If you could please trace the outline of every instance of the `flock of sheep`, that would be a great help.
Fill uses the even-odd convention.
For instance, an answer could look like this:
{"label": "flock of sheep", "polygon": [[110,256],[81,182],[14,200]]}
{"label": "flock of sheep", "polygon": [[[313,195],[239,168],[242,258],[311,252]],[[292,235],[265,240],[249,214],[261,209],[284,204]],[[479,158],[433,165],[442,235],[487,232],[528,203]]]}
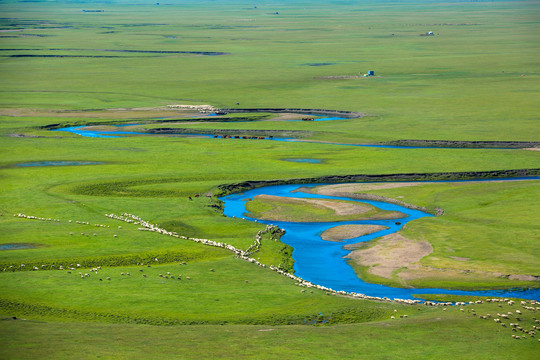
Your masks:
{"label": "flock of sheep", "polygon": [[[182,239],[189,240],[211,246],[223,248],[233,252],[237,257],[264,268],[267,266],[250,256],[260,250],[262,235],[269,233],[272,240],[277,241],[279,237],[274,237],[275,234],[283,234],[284,230],[274,225],[267,225],[265,229],[259,231],[255,237],[254,243],[245,251],[228,244],[207,239],[185,237],[160,227],[132,214],[126,213],[119,216],[114,214],[104,214],[109,218],[141,226],[137,230],[154,232]],[[337,291],[330,288],[312,283],[285,271],[271,264],[268,268],[297,282],[299,287],[314,288],[330,294],[334,294],[356,298],[381,301],[392,301],[405,304],[417,304],[423,301],[415,300],[381,297],[369,296],[353,292]],[[522,332],[522,336],[512,334],[513,339],[525,339],[527,335],[535,338],[536,331],[540,330],[540,326],[534,325],[529,329],[524,328],[517,322],[521,320],[522,311],[518,309],[504,313],[497,313],[497,318],[489,314],[478,316],[473,308],[469,310],[472,315],[484,320],[493,318],[494,322],[504,327],[509,326],[513,332]],[[486,303],[505,303],[511,306],[515,304],[514,300],[493,298],[468,302],[456,302],[455,306],[460,306]],[[82,266],[79,264],[72,264],[65,269],[62,265],[42,265],[43,270],[55,269],[62,270],[68,270],[68,274]],[[532,300],[530,304],[525,301],[521,301],[521,305],[524,311],[535,312],[540,310],[540,302]],[[444,312],[453,302],[440,302],[424,301],[424,305],[442,307]],[[60,222],[58,219],[36,217],[18,213],[13,216],[29,219]],[[161,278],[182,279],[182,275],[172,276],[169,271],[166,275],[160,274]],[[98,266],[89,270],[97,274],[101,267]],[[78,273],[83,278],[90,277],[89,273]],[[515,321],[508,324],[504,322],[515,316]],[[88,222],[75,221],[76,223],[90,225]],[[535,324],[540,324],[540,320],[533,317]],[[109,227],[109,225],[96,224],[93,226]],[[8,268],[4,268],[3,271],[11,271],[12,265]],[[22,264],[18,267],[21,271],[26,265]],[[35,265],[31,270],[40,270]],[[120,275],[131,276],[128,272]],[[405,319],[408,315],[401,315]],[[110,276],[105,279],[110,281]],[[185,278],[190,281],[190,276]],[[459,309],[464,312],[464,307]],[[395,320],[395,315],[390,317]]]}
{"label": "flock of sheep", "polygon": [[[512,332],[521,332],[521,335],[511,334],[512,338],[518,340],[527,339],[527,337],[534,338],[540,329],[540,326],[535,324],[540,324],[540,320],[535,317],[531,317],[534,322],[528,329],[521,326],[518,322],[525,321],[524,314],[525,311],[530,313],[540,311],[540,302],[533,300],[529,302],[525,301],[520,301],[521,308],[525,310],[513,309],[513,311],[502,311],[503,305],[517,306],[515,300],[494,298],[492,299],[486,299],[485,302],[498,303],[498,308],[502,308],[496,315],[497,317],[488,313],[484,315],[478,315],[474,309],[470,309],[469,311],[473,316],[483,320],[488,320],[493,318],[494,323],[499,324],[503,327],[507,328],[509,326],[512,330]],[[505,322],[513,319],[517,322],[509,322],[508,324]],[[482,301],[478,301],[475,303],[482,303]],[[460,307],[461,312],[465,310]],[[540,343],[540,338],[538,340]]]}
{"label": "flock of sheep", "polygon": [[[267,225],[265,229],[258,232],[255,239],[255,243],[246,251],[236,248],[232,245],[207,239],[191,238],[179,235],[175,232],[168,231],[156,225],[144,220],[137,216],[127,213],[119,215],[111,214],[104,215],[110,218],[135,224],[140,224],[142,227],[138,230],[156,232],[162,234],[201,243],[206,245],[218,247],[232,251],[240,258],[261,267],[266,268],[265,264],[261,263],[256,259],[248,257],[259,249],[262,235],[268,232],[273,234],[277,231],[283,233],[283,230],[274,225]],[[282,270],[278,267],[270,265],[269,269],[289,278],[297,282],[300,287],[315,288],[329,293],[363,299],[383,301],[392,301],[392,299],[385,297],[368,296],[364,294],[353,292],[337,291],[321,285],[314,284],[301,278]],[[396,298],[393,301],[406,304],[416,304],[421,302],[421,300],[400,299]]]}

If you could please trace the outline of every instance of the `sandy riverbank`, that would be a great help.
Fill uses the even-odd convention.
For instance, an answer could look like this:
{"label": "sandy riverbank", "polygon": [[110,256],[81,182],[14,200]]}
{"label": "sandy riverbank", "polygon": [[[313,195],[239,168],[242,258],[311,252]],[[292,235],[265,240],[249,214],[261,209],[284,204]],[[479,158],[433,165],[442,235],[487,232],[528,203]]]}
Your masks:
{"label": "sandy riverbank", "polygon": [[321,235],[321,239],[329,241],[340,241],[348,239],[351,239],[365,235],[371,234],[383,230],[387,229],[389,228],[384,226],[378,225],[342,225],[326,230]]}
{"label": "sandy riverbank", "polygon": [[[347,257],[359,265],[369,267],[368,272],[374,275],[386,278],[391,279],[394,271],[405,267],[409,268],[424,257],[432,253],[433,249],[430,243],[426,241],[416,241],[405,237],[397,233],[394,233],[383,237],[377,241],[375,245],[369,248],[363,249],[358,249],[351,252]],[[346,248],[354,248],[355,245],[350,245]]]}

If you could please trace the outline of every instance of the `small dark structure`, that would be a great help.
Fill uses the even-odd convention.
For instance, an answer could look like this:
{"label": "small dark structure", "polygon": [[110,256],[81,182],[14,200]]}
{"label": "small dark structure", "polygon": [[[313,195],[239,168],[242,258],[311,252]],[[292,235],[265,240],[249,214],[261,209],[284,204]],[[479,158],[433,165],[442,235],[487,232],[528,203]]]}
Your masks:
{"label": "small dark structure", "polygon": [[367,74],[369,76],[374,76],[375,75],[373,70],[369,70]]}

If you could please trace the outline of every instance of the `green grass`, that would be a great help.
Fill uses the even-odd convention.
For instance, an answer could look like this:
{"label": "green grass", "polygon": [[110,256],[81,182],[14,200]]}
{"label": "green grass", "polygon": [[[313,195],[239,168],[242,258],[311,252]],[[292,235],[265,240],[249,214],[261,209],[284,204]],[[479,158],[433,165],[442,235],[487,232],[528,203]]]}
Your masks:
{"label": "green grass", "polygon": [[[406,281],[407,285],[418,287],[452,287],[477,288],[489,286],[538,286],[538,281],[524,282],[510,275],[537,275],[540,264],[536,255],[540,249],[536,240],[540,235],[540,230],[536,222],[532,221],[537,211],[538,181],[522,181],[518,182],[459,183],[427,183],[423,185],[390,189],[360,191],[395,198],[419,206],[436,207],[444,209],[444,216],[419,219],[408,224],[402,234],[409,238],[430,241],[434,251],[419,262],[431,269],[420,272],[420,278]],[[403,285],[402,281],[375,278],[363,269],[363,278],[398,285]]]}
{"label": "green grass", "polygon": [[[487,320],[478,319],[480,315],[515,310],[516,306],[505,305],[501,308],[494,304],[473,305],[478,316],[473,316],[469,305],[462,313],[458,308],[436,309],[418,314],[401,309],[396,313],[396,318],[362,324],[345,324],[333,326],[301,326],[297,325],[281,326],[254,325],[216,326],[209,325],[173,326],[125,325],[93,323],[69,323],[2,320],[1,333],[2,355],[12,359],[22,359],[33,358],[44,353],[57,359],[70,359],[74,351],[81,354],[82,358],[115,357],[137,359],[181,358],[185,359],[220,358],[259,359],[264,351],[264,357],[270,359],[303,359],[307,358],[332,359],[345,357],[379,359],[395,358],[406,359],[431,358],[447,358],[449,353],[457,357],[471,359],[535,359],[537,352],[538,342],[536,338],[528,337],[522,340],[515,340],[510,335],[523,333],[511,332],[509,325],[505,328],[494,322],[493,317]],[[525,314],[521,322],[522,326],[529,328],[532,323],[531,314]],[[409,318],[399,318],[404,314],[408,314]]]}
{"label": "green grass", "polygon": [[[399,139],[403,138],[465,140],[537,140],[536,123],[538,119],[535,103],[538,92],[537,43],[534,36],[538,9],[535,2],[498,2],[494,4],[392,4],[373,4],[339,5],[322,3],[280,4],[280,16],[270,16],[270,4],[257,9],[237,4],[194,3],[181,6],[124,6],[119,2],[103,6],[106,11],[100,14],[82,13],[80,5],[20,4],[9,3],[3,6],[5,16],[34,21],[25,32],[55,36],[3,38],[3,47],[13,49],[89,49],[85,54],[123,56],[119,58],[3,58],[1,67],[4,76],[2,102],[4,107],[57,108],[59,103],[70,109],[154,106],[175,103],[210,103],[217,106],[270,107],[327,108],[361,111],[373,115],[362,120],[342,122],[338,129],[331,123],[317,125],[325,130],[318,137],[349,142]],[[223,51],[231,54],[224,56],[151,56],[138,54],[104,53],[95,49]],[[37,18],[61,25],[76,25],[74,29],[33,30]],[[354,75],[372,69],[381,77],[353,79],[326,79],[325,76]],[[43,51],[5,51],[6,55],[52,53]],[[21,29],[14,21],[4,20],[5,28]],[[417,36],[428,29],[440,35],[432,37]],[[305,66],[317,62],[335,63],[329,66]],[[147,24],[143,26],[128,26],[134,23]],[[65,54],[82,53],[64,50]]]}
{"label": "green grass", "polygon": [[[191,1],[161,6],[119,0],[90,6],[105,13],[83,13],[90,5],[71,2],[19,2],[7,0],[0,4],[0,30],[0,52],[2,87],[0,91],[0,211],[1,243],[31,243],[34,249],[0,251],[0,265],[79,262],[84,266],[105,265],[100,275],[111,276],[110,281],[58,271],[0,272],[2,314],[38,320],[0,322],[1,358],[71,357],[167,358],[260,358],[262,348],[266,358],[428,358],[534,358],[536,347],[532,340],[515,341],[508,330],[466,316],[452,307],[446,312],[423,308],[413,317],[409,307],[301,291],[293,282],[270,271],[234,258],[229,252],[149,232],[106,218],[103,214],[128,212],[182,235],[211,239],[247,249],[263,226],[246,220],[223,217],[217,200],[203,195],[216,192],[220,184],[354,174],[420,173],[540,168],[538,152],[520,150],[384,149],[305,143],[143,136],[114,139],[92,139],[44,129],[46,125],[146,123],[142,128],[183,127],[199,130],[277,131],[312,140],[346,143],[367,143],[405,139],[538,141],[538,7],[536,2],[411,3],[302,1],[254,4],[240,0],[235,2]],[[538,266],[536,214],[537,183],[520,184],[436,185],[374,192],[417,205],[444,208],[445,216],[409,223],[405,235],[424,238],[434,245],[434,253],[423,260],[427,266],[462,269],[450,256],[469,257],[467,265],[477,275],[486,270],[506,274],[534,274]],[[222,123],[154,124],[160,107],[171,104],[209,104],[219,107],[317,108],[366,112],[364,118],[324,122],[255,121]],[[266,263],[291,268],[290,248],[264,237],[260,251],[252,256]],[[502,282],[488,277],[475,281],[438,277],[414,284],[498,287]],[[16,165],[25,162],[55,160],[105,162],[101,165],[27,168]],[[220,56],[110,52],[104,50],[226,51]],[[248,324],[301,324],[321,321],[319,312],[333,327],[280,326],[268,333]],[[145,269],[149,277],[139,277],[136,264],[157,257],[165,263]],[[179,269],[193,280],[161,280],[159,271],[175,273]],[[146,116],[119,115],[117,108],[150,108]],[[54,223],[13,217],[17,213],[61,220]],[[243,324],[231,326],[207,325],[156,327],[141,324],[190,324]],[[411,318],[387,322],[394,307]],[[119,56],[114,57],[15,57],[11,55]],[[282,161],[291,158],[320,158],[317,164]],[[374,69],[376,78],[353,77]],[[79,114],[54,111],[96,110]],[[418,36],[430,30],[438,36]],[[232,114],[235,121],[246,115]]]}
{"label": "green grass", "polygon": [[256,198],[246,203],[246,209],[251,217],[259,219],[284,221],[295,222],[325,222],[355,220],[382,219],[393,219],[403,217],[403,214],[398,212],[381,210],[368,204],[360,204],[348,201],[339,201],[331,200],[328,202],[334,206],[358,206],[359,208],[353,211],[359,212],[352,214],[339,214],[333,209],[321,204],[313,203],[306,203],[305,201],[293,198]]}

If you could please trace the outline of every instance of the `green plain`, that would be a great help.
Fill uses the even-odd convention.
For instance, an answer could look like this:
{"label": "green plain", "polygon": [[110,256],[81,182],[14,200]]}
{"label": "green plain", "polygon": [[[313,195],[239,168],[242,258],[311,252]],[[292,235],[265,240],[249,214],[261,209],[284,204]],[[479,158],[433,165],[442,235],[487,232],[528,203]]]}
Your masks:
{"label": "green plain", "polygon": [[[223,216],[215,195],[219,185],[254,180],[277,180],[338,175],[420,173],[540,168],[538,151],[497,149],[389,149],[315,143],[213,139],[144,135],[119,138],[86,138],[68,133],[48,131],[44,126],[137,123],[142,128],[171,127],[192,129],[194,133],[216,130],[276,131],[306,140],[360,145],[401,139],[491,141],[540,141],[538,102],[540,44],[537,40],[540,11],[537,1],[451,2],[301,1],[252,3],[247,1],[173,1],[159,5],[139,1],[95,3],[1,1],[0,6],[0,137],[0,244],[28,244],[30,249],[0,251],[0,333],[0,359],[53,358],[216,358],[425,359],[457,357],[471,359],[533,359],[538,352],[538,336],[516,341],[510,328],[473,316],[468,305],[464,311],[353,299],[298,287],[294,281],[234,257],[230,252],[177,238],[138,230],[138,226],[107,218],[104,214],[129,212],[178,234],[223,242],[246,250],[264,225]],[[539,275],[538,181],[479,184],[430,184],[407,188],[379,190],[371,192],[420,206],[444,208],[445,215],[411,222],[402,234],[431,242],[434,252],[420,263],[453,271],[470,270],[473,275],[427,278],[409,285],[484,288],[520,286],[538,287],[538,281],[516,281],[492,274]],[[289,108],[347,110],[367,114],[360,118],[325,122],[275,121],[272,114],[230,114],[256,121],[202,122],[182,117],[181,123],[158,123],[162,108],[174,104],[209,104],[219,108]],[[265,264],[291,268],[291,249],[265,236],[259,252],[251,255]],[[101,165],[26,167],[19,164],[37,161],[102,161]],[[477,313],[515,311],[520,305],[474,304]],[[148,117],[121,118],[119,109],[148,109]],[[49,268],[59,263],[83,264],[70,273]],[[532,328],[535,312],[525,312],[522,324]],[[19,213],[61,221],[41,221],[12,216]],[[283,161],[290,158],[322,160],[317,164]],[[212,56],[174,51],[227,53]],[[97,275],[89,269],[102,265]],[[370,69],[376,76],[362,77]],[[435,36],[419,36],[431,30]]]}

